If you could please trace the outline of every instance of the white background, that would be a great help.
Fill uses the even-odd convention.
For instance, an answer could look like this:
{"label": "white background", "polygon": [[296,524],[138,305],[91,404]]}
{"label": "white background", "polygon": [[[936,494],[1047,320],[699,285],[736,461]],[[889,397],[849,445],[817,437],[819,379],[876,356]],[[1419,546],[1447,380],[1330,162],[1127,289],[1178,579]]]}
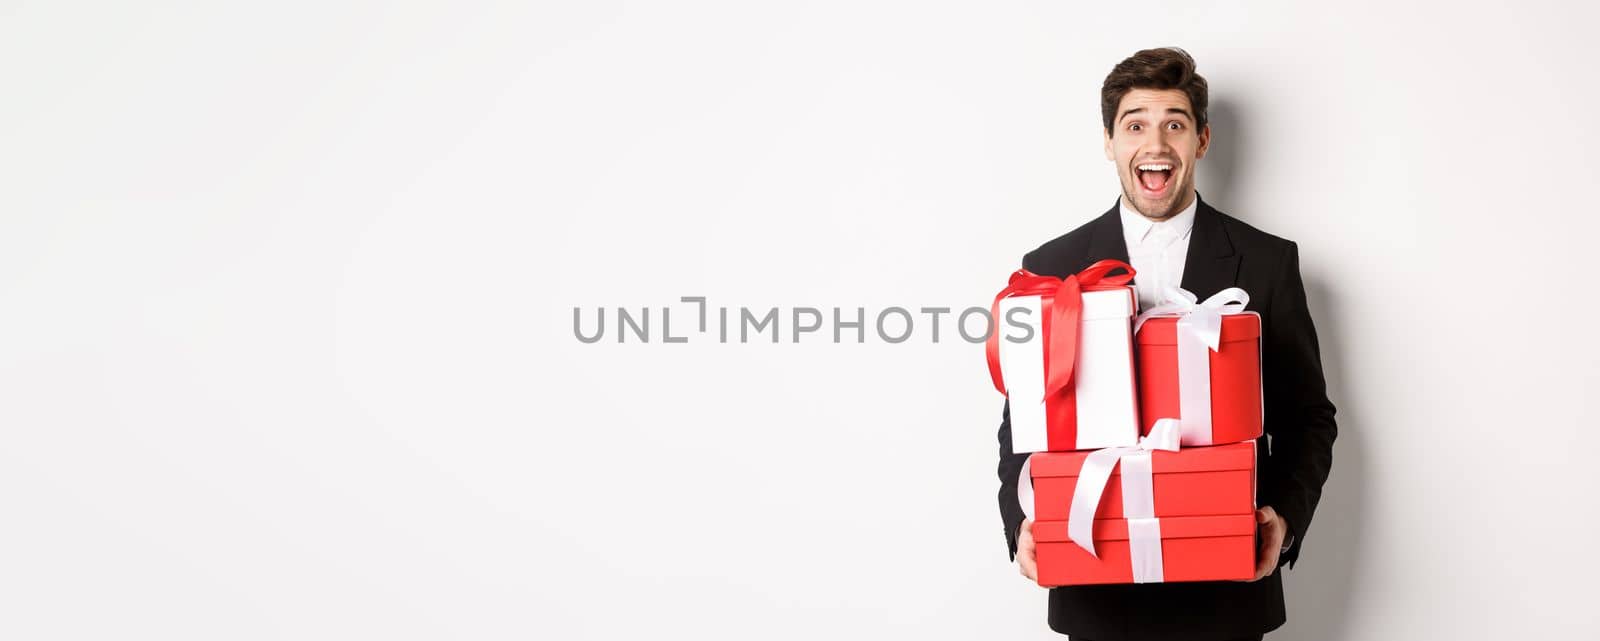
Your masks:
{"label": "white background", "polygon": [[1109,3],[535,3],[0,3],[0,637],[11,639],[1046,638],[1045,595],[1008,564],[994,493],[999,396],[989,386],[980,347],[919,331],[911,342],[741,344],[582,344],[572,336],[572,307],[657,307],[702,294],[715,306],[963,306],[986,303],[1025,251],[1102,213],[1117,197],[1113,166],[1102,158],[1097,89],[1114,63],[1141,47],[1179,44],[1194,54],[1213,89],[1214,151],[1199,166],[1201,192],[1221,209],[1298,243],[1340,428],[1334,471],[1289,589],[1290,622],[1273,640],[1576,638],[1593,632],[1597,515],[1594,261],[1597,124],[1592,4],[1520,2],[1501,9],[1392,3]]}

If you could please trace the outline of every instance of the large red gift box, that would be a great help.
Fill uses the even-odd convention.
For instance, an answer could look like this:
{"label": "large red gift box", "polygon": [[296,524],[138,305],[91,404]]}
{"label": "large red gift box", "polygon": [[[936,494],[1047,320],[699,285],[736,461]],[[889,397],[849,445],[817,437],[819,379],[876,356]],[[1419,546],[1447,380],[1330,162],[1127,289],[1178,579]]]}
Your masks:
{"label": "large red gift box", "polygon": [[1180,418],[1184,421],[1182,445],[1207,445],[1242,442],[1260,437],[1263,432],[1263,417],[1260,338],[1262,329],[1260,316],[1252,311],[1221,316],[1220,341],[1215,351],[1199,346],[1208,354],[1209,374],[1208,378],[1209,394],[1190,403],[1202,409],[1209,398],[1209,426],[1205,416],[1183,416],[1183,387],[1180,383],[1180,318],[1157,316],[1144,321],[1137,334],[1137,359],[1140,405],[1144,434],[1160,418]]}
{"label": "large red gift box", "polygon": [[[1179,582],[1253,579],[1255,569],[1255,522],[1252,514],[1161,518],[1161,550],[1164,568],[1164,582]],[[1066,521],[1035,522],[1032,530],[1036,543],[1037,574],[1039,585],[1047,587],[1070,585],[1133,583],[1127,520],[1119,519],[1099,519],[1093,525],[1097,559],[1068,538]]]}
{"label": "large red gift box", "polygon": [[[1176,516],[1195,516],[1250,513],[1255,509],[1254,500],[1256,452],[1254,441],[1213,447],[1185,448],[1178,452],[1156,451],[1151,453],[1153,491],[1157,517]],[[1067,520],[1080,469],[1089,451],[1034,454],[1029,460],[1034,496],[1034,518],[1038,521]],[[1096,519],[1119,519],[1124,517],[1120,465],[1107,483],[1096,511]]]}
{"label": "large red gift box", "polygon": [[[1250,579],[1255,575],[1255,489],[1256,443],[1251,441],[1219,446],[1148,452],[1154,518],[1159,524],[1163,582]],[[1134,582],[1129,535],[1129,519],[1124,518],[1121,464],[1114,469],[1096,506],[1092,537],[1097,555],[1092,555],[1068,537],[1069,513],[1081,468],[1090,452],[1035,453],[1029,460],[1033,500],[1033,528],[1039,585],[1050,586]]]}

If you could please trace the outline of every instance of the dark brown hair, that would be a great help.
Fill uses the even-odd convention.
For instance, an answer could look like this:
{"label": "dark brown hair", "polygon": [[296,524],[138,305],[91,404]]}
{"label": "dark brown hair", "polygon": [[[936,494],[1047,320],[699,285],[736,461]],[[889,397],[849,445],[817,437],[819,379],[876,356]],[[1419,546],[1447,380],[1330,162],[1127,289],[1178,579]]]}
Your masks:
{"label": "dark brown hair", "polygon": [[1102,89],[1102,119],[1108,134],[1112,133],[1120,101],[1131,89],[1180,90],[1186,94],[1194,111],[1196,132],[1203,130],[1208,121],[1207,111],[1208,89],[1206,80],[1196,72],[1195,60],[1186,52],[1176,47],[1141,50],[1116,65],[1104,81]]}

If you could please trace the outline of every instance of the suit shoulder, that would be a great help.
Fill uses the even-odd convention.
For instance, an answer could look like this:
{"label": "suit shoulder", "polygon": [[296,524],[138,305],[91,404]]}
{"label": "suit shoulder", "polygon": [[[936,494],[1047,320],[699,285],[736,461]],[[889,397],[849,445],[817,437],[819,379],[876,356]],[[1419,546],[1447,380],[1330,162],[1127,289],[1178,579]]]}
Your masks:
{"label": "suit shoulder", "polygon": [[1022,264],[1025,269],[1042,274],[1053,273],[1063,270],[1060,266],[1079,259],[1088,253],[1089,242],[1093,220],[1078,227],[1040,245],[1024,255]]}
{"label": "suit shoulder", "polygon": [[1295,244],[1294,241],[1269,233],[1221,211],[1216,211],[1218,216],[1227,232],[1230,240],[1238,245],[1238,249],[1254,252],[1266,252],[1274,254],[1281,254],[1287,250],[1289,246]]}
{"label": "suit shoulder", "polygon": [[[1263,295],[1288,278],[1299,280],[1297,244],[1289,239],[1266,232],[1239,219],[1219,211],[1217,215],[1236,251],[1244,254],[1246,263],[1245,271],[1255,275],[1247,277],[1248,283],[1240,282],[1247,290]],[[1262,297],[1261,302],[1266,303],[1268,298]]]}

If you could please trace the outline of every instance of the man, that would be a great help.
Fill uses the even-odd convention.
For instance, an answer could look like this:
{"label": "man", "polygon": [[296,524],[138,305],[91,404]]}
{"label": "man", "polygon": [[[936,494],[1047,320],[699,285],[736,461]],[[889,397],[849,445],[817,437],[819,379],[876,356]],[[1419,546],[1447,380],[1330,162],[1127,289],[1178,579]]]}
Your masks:
{"label": "man", "polygon": [[[1251,227],[1205,203],[1193,187],[1197,164],[1207,151],[1211,135],[1207,119],[1207,86],[1187,52],[1172,48],[1140,51],[1117,65],[1106,78],[1101,92],[1105,155],[1116,164],[1123,192],[1118,204],[1097,218],[1035,249],[1023,258],[1023,267],[1036,273],[1064,277],[1105,258],[1127,261],[1137,270],[1134,283],[1141,309],[1159,302],[1164,287],[1178,285],[1203,299],[1234,285],[1250,293],[1248,309],[1261,313],[1266,441],[1259,444],[1257,573],[1254,581],[1053,587],[1049,592],[1048,624],[1053,630],[1092,641],[1257,639],[1286,622],[1279,567],[1297,559],[1332,462],[1336,409],[1326,396],[1318,344],[1299,271],[1297,244]],[[1025,577],[1036,580],[1033,536],[1016,497],[1018,474],[1026,455],[1012,454],[1008,403],[999,426],[999,504],[1011,553]]]}

